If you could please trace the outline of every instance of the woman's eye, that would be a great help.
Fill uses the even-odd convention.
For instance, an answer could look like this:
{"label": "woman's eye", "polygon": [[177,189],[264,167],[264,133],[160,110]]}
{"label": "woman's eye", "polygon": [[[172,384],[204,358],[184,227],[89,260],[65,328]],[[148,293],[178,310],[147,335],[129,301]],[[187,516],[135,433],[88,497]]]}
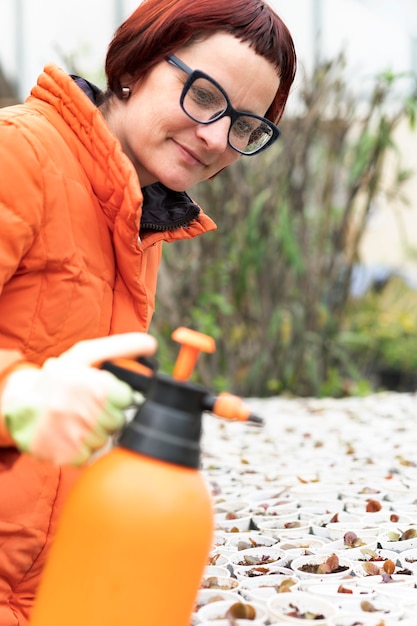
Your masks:
{"label": "woman's eye", "polygon": [[197,86],[193,86],[192,90],[192,97],[196,104],[205,108],[216,109],[216,108],[221,110],[223,106],[223,99],[218,97],[218,95],[206,89]]}
{"label": "woman's eye", "polygon": [[240,118],[235,121],[233,125],[233,131],[236,135],[241,136],[248,136],[256,130],[256,125],[248,120],[246,119]]}

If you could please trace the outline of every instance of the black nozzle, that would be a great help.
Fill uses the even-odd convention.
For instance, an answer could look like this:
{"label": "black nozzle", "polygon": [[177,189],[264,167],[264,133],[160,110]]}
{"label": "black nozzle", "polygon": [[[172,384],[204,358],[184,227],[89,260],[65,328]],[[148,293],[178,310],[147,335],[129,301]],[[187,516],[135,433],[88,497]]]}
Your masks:
{"label": "black nozzle", "polygon": [[248,418],[248,422],[259,426],[263,426],[265,423],[264,419],[262,417],[252,414],[250,414]]}

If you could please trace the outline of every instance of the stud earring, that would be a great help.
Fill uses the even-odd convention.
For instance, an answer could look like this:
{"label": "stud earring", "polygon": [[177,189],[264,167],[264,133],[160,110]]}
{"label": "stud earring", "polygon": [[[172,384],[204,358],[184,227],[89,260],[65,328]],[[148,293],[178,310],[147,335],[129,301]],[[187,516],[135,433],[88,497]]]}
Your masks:
{"label": "stud earring", "polygon": [[124,87],[121,87],[121,95],[122,99],[128,100],[129,99],[131,94],[131,90],[130,87],[126,86],[122,86]]}

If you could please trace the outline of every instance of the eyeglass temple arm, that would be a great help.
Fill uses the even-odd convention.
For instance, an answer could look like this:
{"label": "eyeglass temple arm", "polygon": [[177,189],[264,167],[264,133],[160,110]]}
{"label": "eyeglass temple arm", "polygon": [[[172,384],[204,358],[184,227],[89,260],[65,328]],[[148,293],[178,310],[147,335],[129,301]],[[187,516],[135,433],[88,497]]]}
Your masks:
{"label": "eyeglass temple arm", "polygon": [[171,55],[166,58],[166,59],[169,63],[178,68],[182,70],[188,74],[192,74],[193,70],[184,63],[177,57],[175,55]]}

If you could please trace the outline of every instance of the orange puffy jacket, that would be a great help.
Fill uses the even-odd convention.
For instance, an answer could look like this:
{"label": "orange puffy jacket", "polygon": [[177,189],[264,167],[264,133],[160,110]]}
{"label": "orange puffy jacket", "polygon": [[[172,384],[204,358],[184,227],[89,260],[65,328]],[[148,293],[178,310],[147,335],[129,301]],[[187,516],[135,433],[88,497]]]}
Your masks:
{"label": "orange puffy jacket", "polygon": [[[25,104],[0,110],[0,372],[20,357],[40,365],[49,357],[57,356],[78,341],[122,332],[147,330],[153,313],[158,267],[160,262],[162,242],[194,237],[215,228],[214,223],[184,194],[177,194],[156,185],[146,202],[157,203],[159,210],[168,205],[168,216],[174,214],[176,222],[166,230],[156,230],[149,223],[139,239],[143,196],[135,171],[98,109],[67,74],[57,67],[49,64],[40,76]],[[0,434],[0,512],[0,626],[13,626],[26,624],[44,560],[65,495],[80,470],[53,466],[18,452],[12,447],[6,433]],[[174,227],[182,221],[187,227]]]}

